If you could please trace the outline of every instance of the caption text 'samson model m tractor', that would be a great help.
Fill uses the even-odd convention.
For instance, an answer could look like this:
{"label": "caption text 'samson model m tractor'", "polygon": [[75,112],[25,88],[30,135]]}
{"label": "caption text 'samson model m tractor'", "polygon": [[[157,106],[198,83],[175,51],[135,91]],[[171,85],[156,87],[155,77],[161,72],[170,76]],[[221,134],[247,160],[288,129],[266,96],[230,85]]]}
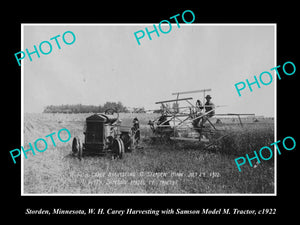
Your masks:
{"label": "caption text 'samson model m tractor'", "polygon": [[95,114],[90,116],[86,118],[86,121],[84,135],[84,141],[83,145],[78,137],[73,137],[72,148],[73,155],[77,156],[81,159],[82,155],[104,155],[110,153],[116,158],[122,158],[125,152],[130,152],[139,138],[139,129],[135,125],[132,127],[125,126],[121,126],[121,122],[119,119],[119,115],[116,111],[112,109],[107,109],[104,114],[100,113]]}

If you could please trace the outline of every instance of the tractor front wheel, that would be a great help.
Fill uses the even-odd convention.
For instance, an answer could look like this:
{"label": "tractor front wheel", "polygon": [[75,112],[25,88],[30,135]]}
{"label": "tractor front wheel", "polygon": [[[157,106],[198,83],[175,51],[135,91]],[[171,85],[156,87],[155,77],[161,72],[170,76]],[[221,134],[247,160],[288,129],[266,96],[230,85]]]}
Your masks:
{"label": "tractor front wheel", "polygon": [[74,156],[76,156],[81,159],[82,155],[82,145],[79,138],[78,137],[74,137],[73,139],[72,146],[72,152]]}

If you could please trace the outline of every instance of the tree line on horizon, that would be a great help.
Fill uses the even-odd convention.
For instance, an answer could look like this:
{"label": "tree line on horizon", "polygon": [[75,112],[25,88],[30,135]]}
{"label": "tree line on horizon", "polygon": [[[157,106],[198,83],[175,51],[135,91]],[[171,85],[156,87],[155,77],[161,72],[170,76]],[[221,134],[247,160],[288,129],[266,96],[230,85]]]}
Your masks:
{"label": "tree line on horizon", "polygon": [[114,109],[118,112],[129,112],[129,110],[120,102],[106,102],[105,104],[96,106],[97,105],[92,105],[72,104],[52,105],[50,105],[46,106],[43,111],[43,113],[103,113],[108,109]]}
{"label": "tree line on horizon", "polygon": [[[146,111],[144,107],[138,107],[130,108],[125,106],[119,101],[117,102],[107,102],[102,105],[94,105],[72,104],[50,105],[45,106],[43,112],[44,113],[103,113],[108,109],[113,109],[117,111],[117,112],[132,113],[146,113]],[[177,112],[178,112],[178,107],[179,107],[178,103],[174,103],[171,108]],[[147,110],[149,111],[153,111],[153,113],[161,113],[163,110],[161,106],[160,109],[152,110]],[[166,104],[166,107],[170,109],[170,105]]]}

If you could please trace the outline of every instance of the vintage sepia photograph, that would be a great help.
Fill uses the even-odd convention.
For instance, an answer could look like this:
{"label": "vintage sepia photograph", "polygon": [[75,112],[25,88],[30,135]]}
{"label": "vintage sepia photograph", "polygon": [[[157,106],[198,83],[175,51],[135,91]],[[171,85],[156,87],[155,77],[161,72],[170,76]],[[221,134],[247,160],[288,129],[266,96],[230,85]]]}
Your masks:
{"label": "vintage sepia photograph", "polygon": [[[276,168],[276,149],[271,144],[276,141],[276,71],[271,69],[277,66],[276,55],[276,24],[201,24],[180,22],[180,27],[171,20],[171,29],[168,23],[159,24],[21,24],[22,50],[16,57],[16,66],[20,65],[22,76],[22,120],[21,189],[22,195],[191,195],[199,196],[228,195],[277,195]],[[260,150],[267,145],[273,152],[264,151],[262,155]],[[145,35],[137,41],[136,31]]]}

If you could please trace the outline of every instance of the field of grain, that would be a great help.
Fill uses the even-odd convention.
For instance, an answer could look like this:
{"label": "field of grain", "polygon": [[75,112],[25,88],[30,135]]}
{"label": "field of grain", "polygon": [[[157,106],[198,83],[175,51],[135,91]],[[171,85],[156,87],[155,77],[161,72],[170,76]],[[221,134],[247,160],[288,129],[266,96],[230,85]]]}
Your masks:
{"label": "field of grain", "polygon": [[71,140],[65,143],[59,141],[56,134],[52,136],[57,146],[52,145],[50,138],[45,138],[48,142],[48,149],[44,152],[37,152],[33,156],[31,152],[27,153],[28,158],[23,160],[24,178],[24,194],[132,194],[205,194],[216,193],[220,194],[231,193],[237,194],[266,193],[274,193],[274,160],[264,161],[255,168],[245,164],[242,168],[242,172],[238,171],[234,159],[247,153],[251,154],[254,150],[258,150],[263,146],[267,146],[274,141],[274,125],[272,120],[254,122],[250,121],[242,128],[229,121],[221,124],[232,134],[220,142],[220,148],[204,150],[200,143],[153,143],[150,138],[151,132],[147,125],[148,121],[157,116],[153,114],[119,114],[123,124],[130,125],[133,118],[137,116],[140,122],[142,140],[140,144],[143,148],[137,149],[130,153],[126,153],[123,159],[113,159],[109,155],[101,157],[84,157],[81,161],[71,156],[71,146],[73,137],[78,136],[83,140],[83,130],[85,118],[92,114],[40,114],[26,113],[24,117],[24,148],[29,149],[29,142],[33,144],[36,139],[43,138],[50,133],[57,132],[63,128],[67,128],[71,133]]}

